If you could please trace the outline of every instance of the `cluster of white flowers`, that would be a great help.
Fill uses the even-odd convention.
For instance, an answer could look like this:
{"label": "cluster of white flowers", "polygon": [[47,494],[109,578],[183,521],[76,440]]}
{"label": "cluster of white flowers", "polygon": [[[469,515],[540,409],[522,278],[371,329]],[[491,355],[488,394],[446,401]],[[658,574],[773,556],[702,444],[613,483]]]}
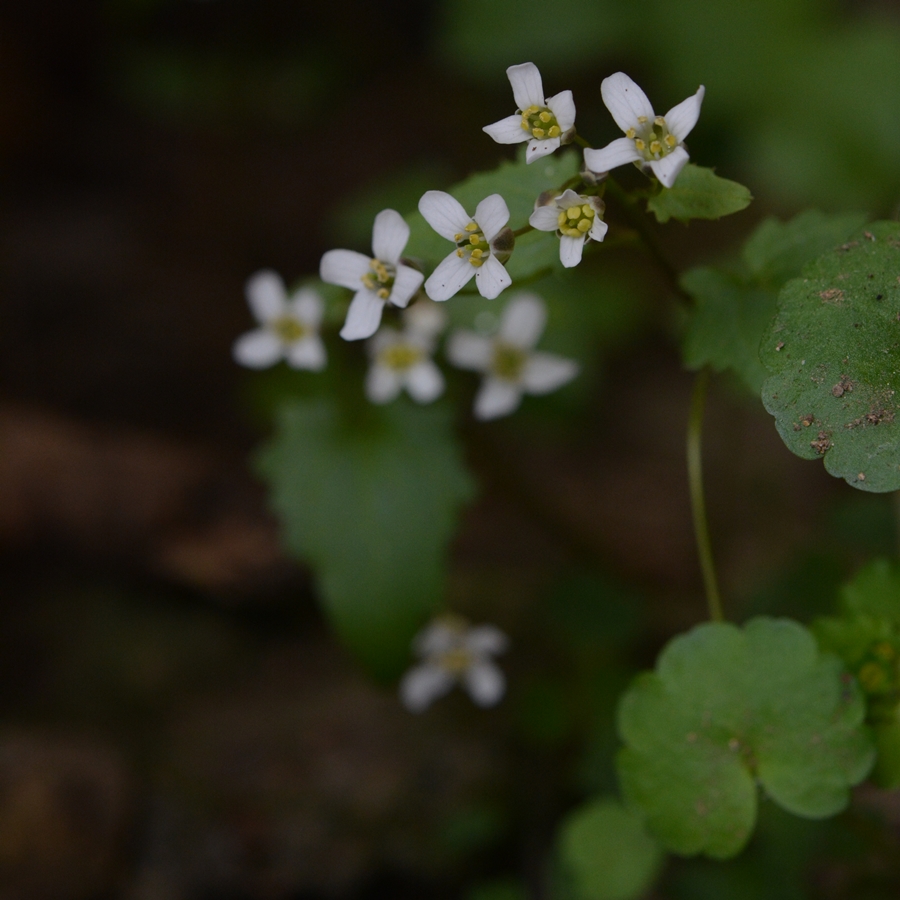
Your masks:
{"label": "cluster of white flowers", "polygon": [[[354,291],[340,336],[349,341],[366,339],[370,365],[365,384],[366,397],[376,405],[391,402],[404,390],[418,403],[430,403],[445,391],[444,376],[432,358],[448,320],[439,304],[452,298],[474,278],[477,293],[491,301],[513,283],[505,264],[514,248],[516,235],[532,229],[557,233],[561,263],[566,269],[580,264],[587,241],[602,242],[607,233],[601,184],[611,169],[631,162],[665,188],[671,188],[690,157],[683,142],[698,120],[705,87],[658,117],[640,86],[621,71],[602,80],[601,98],[625,135],[601,149],[584,148],[583,194],[565,187],[538,196],[526,226],[516,233],[509,228],[510,211],[502,196],[494,193],[478,202],[472,215],[449,193],[432,190],[422,196],[417,206],[426,223],[455,246],[426,279],[418,264],[403,257],[411,229],[399,212],[387,208],[375,216],[371,256],[348,249],[329,250],[320,260],[320,280]],[[534,349],[546,323],[546,307],[538,295],[521,293],[506,304],[492,335],[457,329],[447,339],[445,354],[452,364],[484,375],[474,403],[474,417],[487,421],[516,410],[524,393],[545,394],[569,382],[580,370],[576,362]],[[418,713],[460,682],[479,706],[493,706],[503,695],[506,679],[491,658],[506,649],[507,638],[494,626],[469,627],[464,620],[447,616],[429,626],[415,639],[414,650],[424,660],[408,672],[399,686],[404,704]],[[318,332],[325,306],[317,292],[304,287],[289,297],[278,274],[266,269],[247,281],[247,300],[260,326],[238,338],[232,350],[236,361],[251,368],[265,368],[283,360],[293,368],[320,371],[326,364],[326,350]],[[499,144],[527,143],[524,160],[529,164],[576,140],[574,98],[568,89],[546,99],[539,69],[531,62],[506,69],[518,111],[482,129]],[[402,309],[402,329],[380,324],[386,306]]]}

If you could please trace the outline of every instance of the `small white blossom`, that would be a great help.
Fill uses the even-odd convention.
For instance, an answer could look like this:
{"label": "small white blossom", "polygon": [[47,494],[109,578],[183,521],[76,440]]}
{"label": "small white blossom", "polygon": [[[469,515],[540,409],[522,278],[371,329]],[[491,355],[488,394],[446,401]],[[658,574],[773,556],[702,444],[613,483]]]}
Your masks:
{"label": "small white blossom", "polygon": [[451,334],[446,350],[448,358],[457,367],[483,372],[485,377],[475,399],[474,416],[482,420],[494,419],[511,413],[520,405],[522,393],[545,394],[559,388],[577,375],[580,366],[574,361],[551,354],[533,351],[546,323],[546,310],[543,301],[534,294],[521,294],[509,302],[503,310],[497,332],[491,338],[461,329]]}
{"label": "small white blossom", "polygon": [[529,219],[529,224],[541,231],[556,231],[560,239],[560,259],[564,267],[573,267],[581,261],[584,244],[589,239],[600,242],[605,236],[609,226],[601,219],[606,206],[599,197],[580,195],[569,189],[560,196],[553,199],[550,204],[537,206]]}
{"label": "small white blossom", "polygon": [[354,251],[341,249],[328,251],[323,255],[320,265],[320,277],[324,281],[356,291],[340,334],[345,340],[354,340],[370,337],[378,329],[385,303],[404,308],[421,286],[424,276],[415,269],[400,262],[400,258],[409,238],[409,227],[397,210],[385,209],[376,216],[373,227],[373,258]]}
{"label": "small white blossom", "polygon": [[437,267],[425,283],[425,291],[432,300],[444,301],[455,295],[474,275],[479,293],[487,299],[493,299],[511,284],[511,278],[497,256],[498,250],[493,243],[511,217],[506,203],[499,194],[489,195],[476,206],[474,219],[467,214],[461,204],[449,194],[441,191],[427,191],[418,203],[419,211],[431,227],[443,237],[455,243],[456,247]]}
{"label": "small white blossom", "polygon": [[236,340],[233,346],[233,357],[239,364],[256,369],[268,368],[284,358],[292,368],[319,371],[325,367],[327,359],[325,348],[318,333],[323,311],[323,301],[317,293],[310,289],[300,289],[288,298],[282,278],[272,270],[261,270],[248,280],[245,291],[249,306],[260,327],[244,334]]}
{"label": "small white blossom", "polygon": [[508,67],[507,73],[518,109],[517,113],[483,128],[496,142],[504,144],[520,143],[527,140],[526,163],[530,163],[554,152],[560,145],[562,139],[575,123],[575,107],[572,92],[567,90],[549,98],[544,98],[541,74],[532,62]]}
{"label": "small white blossom", "polygon": [[630,162],[639,163],[642,169],[651,171],[664,187],[671,188],[689,158],[683,142],[698,120],[705,89],[702,85],[697,92],[668,111],[665,116],[656,116],[648,98],[639,86],[626,74],[619,72],[604,79],[601,86],[602,99],[613,117],[626,136],[615,140],[603,149],[585,149],[584,154],[585,164],[590,171],[600,173]]}
{"label": "small white blossom", "polygon": [[448,323],[448,317],[442,305],[425,296],[421,296],[418,300],[403,311],[403,322],[409,328],[432,339],[436,339],[445,329]]}
{"label": "small white blossom", "polygon": [[498,628],[488,625],[470,627],[464,619],[453,616],[445,616],[436,620],[417,635],[413,642],[413,650],[423,661],[408,671],[400,682],[400,695],[405,706],[413,713],[423,712],[432,702],[448,693],[457,682],[463,686],[477,705],[484,707],[496,706],[505,692],[505,677],[491,656],[504,652],[508,646],[508,639]]}
{"label": "small white blossom", "polygon": [[384,326],[368,342],[367,347],[371,360],[365,387],[367,397],[372,403],[383,404],[394,400],[403,388],[418,403],[430,403],[443,393],[445,385],[443,375],[431,357],[434,347],[434,337],[426,331],[418,329],[409,323],[403,332]]}

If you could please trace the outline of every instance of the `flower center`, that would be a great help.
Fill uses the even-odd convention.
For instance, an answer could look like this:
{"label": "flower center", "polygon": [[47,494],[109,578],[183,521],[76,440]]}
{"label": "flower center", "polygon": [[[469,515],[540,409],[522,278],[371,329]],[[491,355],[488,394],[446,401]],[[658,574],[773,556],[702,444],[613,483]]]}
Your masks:
{"label": "flower center", "polygon": [[424,354],[420,348],[412,344],[406,343],[396,343],[381,351],[379,355],[379,362],[389,368],[398,371],[409,369],[423,358]]}
{"label": "flower center", "polygon": [[361,280],[365,287],[377,293],[378,297],[384,300],[388,299],[395,280],[396,272],[396,267],[376,259],[371,259],[369,265],[371,271],[362,276]]}
{"label": "flower center", "polygon": [[678,146],[678,140],[668,129],[664,117],[658,115],[651,124],[646,116],[638,116],[639,128],[628,128],[626,136],[634,141],[635,147],[645,160],[659,159],[667,155]]}
{"label": "flower center", "polygon": [[287,344],[293,343],[305,337],[309,332],[308,327],[295,318],[290,316],[283,316],[274,320],[270,323],[270,327],[282,341]]}
{"label": "flower center", "polygon": [[457,248],[456,253],[458,257],[466,259],[476,268],[481,266],[490,255],[490,247],[477,223],[473,221],[466,225],[463,233],[456,233],[455,238]]}
{"label": "flower center", "polygon": [[593,225],[596,213],[593,207],[589,203],[578,206],[573,206],[561,211],[558,218],[559,232],[564,235],[577,238],[585,236],[590,230]]}
{"label": "flower center", "polygon": [[494,346],[491,367],[492,372],[499,378],[510,381],[518,381],[527,360],[527,355],[524,351],[517,347],[497,342]]}
{"label": "flower center", "polygon": [[521,128],[536,139],[541,140],[560,137],[561,130],[556,118],[549,108],[533,105],[521,112],[522,119]]}
{"label": "flower center", "polygon": [[470,652],[462,647],[456,647],[446,651],[439,656],[438,665],[449,674],[457,676],[462,674],[470,668],[473,660]]}

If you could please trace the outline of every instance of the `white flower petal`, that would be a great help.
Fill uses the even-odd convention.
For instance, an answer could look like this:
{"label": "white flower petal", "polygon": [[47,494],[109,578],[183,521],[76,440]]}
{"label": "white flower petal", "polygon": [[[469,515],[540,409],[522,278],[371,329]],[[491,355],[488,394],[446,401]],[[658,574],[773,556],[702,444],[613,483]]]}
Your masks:
{"label": "white flower petal", "polygon": [[322,318],[324,307],[322,299],[317,292],[306,287],[294,293],[289,303],[289,310],[299,321],[312,328],[318,328]]}
{"label": "white flower petal", "polygon": [[497,627],[490,625],[482,625],[470,628],[464,639],[465,648],[477,655],[496,654],[504,652],[508,647],[509,642],[507,636]]}
{"label": "white flower petal", "polygon": [[366,396],[372,403],[383,404],[394,400],[400,392],[402,385],[402,379],[397,371],[376,362],[369,369],[366,376],[365,389]]}
{"label": "white flower petal", "polygon": [[448,626],[442,618],[433,621],[418,633],[415,637],[412,644],[414,652],[421,657],[436,655],[443,653],[455,646],[458,642],[460,632],[458,628]]}
{"label": "white flower petal", "polygon": [[595,218],[591,228],[588,234],[591,239],[597,242],[602,242],[608,230],[608,224],[598,216],[595,216]]}
{"label": "white flower petal", "polygon": [[511,278],[503,265],[492,255],[486,259],[484,263],[476,272],[476,285],[480,294],[486,299],[494,299],[507,287],[512,283]]}
{"label": "white flower petal", "polygon": [[350,304],[345,322],[340,332],[340,336],[346,340],[356,340],[370,337],[377,330],[380,323],[384,305],[384,301],[371,291],[364,289],[357,292]]}
{"label": "white flower petal", "polygon": [[515,114],[498,121],[482,128],[482,130],[490,136],[497,142],[503,144],[513,144],[522,142],[530,138],[530,133],[522,128],[522,115]]}
{"label": "white flower petal", "polygon": [[418,403],[430,403],[443,393],[445,385],[444,378],[440,370],[432,360],[426,359],[410,368],[406,375],[406,387],[410,396]]}
{"label": "white flower petal", "polygon": [[575,121],[576,112],[573,95],[571,90],[565,90],[552,97],[546,99],[546,105],[554,115],[560,128],[563,133],[573,126]]}
{"label": "white flower petal", "polygon": [[497,338],[503,342],[524,349],[529,349],[536,344],[545,326],[547,317],[545,303],[535,294],[520,294],[507,304],[503,311]]}
{"label": "white flower petal", "polygon": [[515,101],[519,110],[524,110],[533,105],[541,108],[545,105],[541,76],[536,64],[529,62],[508,67],[506,72],[513,90]]}
{"label": "white flower petal", "polygon": [[427,298],[420,298],[411,306],[407,308],[404,314],[404,322],[411,333],[421,335],[430,341],[445,329],[447,322],[447,316],[442,307],[435,302]]}
{"label": "white flower petal", "polygon": [[484,372],[489,368],[492,355],[492,341],[488,338],[469,331],[457,330],[450,335],[445,348],[445,354],[452,364],[460,368]]}
{"label": "white flower petal", "polygon": [[655,115],[649,100],[641,88],[625,73],[619,72],[604,79],[601,85],[601,97],[620,129],[625,133],[631,128],[640,128],[639,117],[643,116],[651,123]]}
{"label": "white flower petal", "polygon": [[396,265],[408,241],[410,232],[409,226],[398,212],[392,209],[385,209],[378,214],[374,220],[372,244],[375,258],[392,265]]}
{"label": "white flower petal", "polygon": [[397,266],[394,284],[391,290],[389,300],[395,306],[402,308],[406,306],[411,298],[419,289],[424,279],[423,273],[406,265],[401,264]]}
{"label": "white flower petal", "polygon": [[464,231],[465,227],[472,220],[458,201],[446,192],[432,190],[425,193],[419,200],[418,209],[430,226],[439,234],[446,239],[455,241],[455,235]]}
{"label": "white flower petal", "polygon": [[585,240],[585,235],[577,238],[566,235],[561,235],[560,240],[560,260],[563,267],[570,268],[576,266],[581,262]]}
{"label": "white flower petal", "polygon": [[455,295],[475,275],[475,268],[467,260],[459,257],[454,250],[437,266],[435,270],[425,283],[424,288],[428,296],[434,301],[444,301]]}
{"label": "white flower petal", "polygon": [[526,150],[526,164],[529,164],[554,152],[560,145],[560,137],[540,141],[534,138],[530,141]]}
{"label": "white flower petal", "polygon": [[278,362],[283,356],[283,344],[274,332],[267,328],[260,328],[246,333],[238,338],[235,342],[232,349],[234,359],[238,363],[249,368],[258,369],[266,368]]}
{"label": "white flower petal", "polygon": [[285,351],[286,360],[289,366],[296,369],[304,369],[314,371],[320,371],[325,368],[327,361],[327,356],[324,344],[318,335],[311,335],[291,344]]}
{"label": "white flower petal", "polygon": [[510,213],[506,203],[500,194],[492,194],[482,200],[476,208],[474,220],[482,230],[486,240],[490,243],[510,219]]}
{"label": "white flower petal", "polygon": [[529,217],[529,224],[534,228],[541,231],[549,232],[556,231],[559,226],[559,221],[560,209],[555,203],[554,205],[538,207]]}
{"label": "white flower petal", "polygon": [[438,666],[424,664],[413,668],[406,673],[402,679],[399,688],[401,699],[408,710],[415,713],[424,712],[432,702],[448,693],[455,682],[454,677]]}
{"label": "white flower petal", "polygon": [[641,154],[637,151],[634,141],[626,137],[614,140],[604,148],[596,149],[584,149],[584,155],[585,165],[589,171],[598,173],[605,172],[622,165],[642,159]]}
{"label": "white flower petal", "polygon": [[575,361],[547,353],[534,353],[529,358],[522,375],[522,384],[525,390],[532,394],[545,394],[553,391],[570,381],[578,374],[580,367]]}
{"label": "white flower petal", "polygon": [[284,284],[280,276],[272,270],[260,270],[249,278],[245,286],[245,293],[251,311],[259,323],[265,323],[285,314],[287,300]]}
{"label": "white flower petal", "polygon": [[521,389],[518,384],[501,380],[488,376],[482,384],[476,396],[474,406],[474,416],[480,420],[489,420],[503,416],[512,412],[519,406],[521,398]]}
{"label": "white flower petal", "polygon": [[664,187],[671,188],[682,170],[689,160],[689,155],[683,146],[679,146],[666,156],[658,160],[652,160],[646,164]]}
{"label": "white flower petal", "polygon": [[695,125],[699,117],[701,106],[705,93],[705,87],[701,85],[695,94],[689,97],[668,111],[664,117],[669,131],[675,136],[679,143],[683,142]]}
{"label": "white flower petal", "polygon": [[337,285],[354,290],[359,290],[362,277],[371,272],[370,264],[371,258],[359,252],[341,249],[327,251],[323,256],[320,263],[320,277],[324,282]]}
{"label": "white flower petal", "polygon": [[556,204],[559,209],[567,209],[573,206],[581,206],[588,202],[587,198],[580,195],[571,189],[567,189],[563,194],[556,199]]}
{"label": "white flower petal", "polygon": [[490,707],[496,705],[502,698],[505,692],[506,682],[503,672],[493,663],[485,661],[472,665],[463,676],[464,685],[474,702],[481,707]]}

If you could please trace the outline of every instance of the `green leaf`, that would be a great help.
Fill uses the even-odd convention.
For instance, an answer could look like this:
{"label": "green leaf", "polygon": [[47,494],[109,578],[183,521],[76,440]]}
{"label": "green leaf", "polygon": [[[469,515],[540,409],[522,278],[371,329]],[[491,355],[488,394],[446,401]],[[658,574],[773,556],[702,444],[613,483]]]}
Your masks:
{"label": "green leaf", "polygon": [[874,737],[878,755],[877,761],[872,774],[872,779],[879,787],[889,790],[894,790],[900,788],[900,711],[899,709],[891,721],[877,723],[874,728]]}
{"label": "green leaf", "polygon": [[[458,200],[469,214],[473,214],[478,203],[491,194],[500,193],[510,210],[509,227],[515,230],[527,224],[537,198],[543,191],[559,187],[579,172],[580,154],[569,151],[526,164],[522,153],[515,162],[504,160],[496,170],[477,174],[450,188],[448,192]],[[532,231],[517,239],[515,248],[506,266],[514,284],[545,269],[560,267],[558,238],[552,233]],[[429,272],[454,249],[453,244],[436,233],[417,211],[405,217],[411,228],[411,235],[405,252],[406,256],[423,260]]]}
{"label": "green leaf", "polygon": [[804,265],[845,241],[866,223],[865,213],[827,214],[817,210],[806,210],[787,222],[782,222],[773,217],[765,219],[747,240],[742,251],[742,257],[752,278],[767,286],[778,288],[788,279],[799,275]]}
{"label": "green leaf", "polygon": [[712,169],[689,164],[681,171],[673,188],[662,188],[660,192],[648,199],[648,210],[653,212],[662,224],[672,217],[685,222],[693,218],[714,219],[737,212],[747,207],[752,199],[749,190],[741,184],[717,176]]}
{"label": "green leaf", "polygon": [[281,407],[275,435],[259,456],[258,469],[271,487],[271,504],[281,519],[288,550],[315,568],[323,607],[343,641],[378,673],[388,675],[400,670],[407,662],[409,641],[422,622],[443,600],[446,547],[454,532],[458,508],[473,496],[473,483],[465,468],[446,411],[397,403],[373,413],[373,421],[355,427],[343,419],[335,407],[326,401],[301,401]]}
{"label": "green leaf", "polygon": [[759,339],[775,312],[776,293],[746,283],[738,276],[710,268],[696,268],[688,271],[680,279],[681,286],[694,298],[696,304],[688,323],[683,349],[684,362],[688,368],[696,370],[708,364],[716,371],[734,370],[753,392],[758,392],[767,374],[758,356]]}
{"label": "green leaf", "polygon": [[900,564],[884,559],[877,559],[872,561],[859,571],[853,579],[842,588],[842,607],[847,614],[867,616],[883,620],[900,629]]}
{"label": "green leaf", "polygon": [[644,895],[657,876],[665,855],[658,843],[648,834],[640,816],[613,798],[601,798],[576,810],[562,823],[559,838],[559,854],[564,873],[572,882],[577,900],[630,900]]}
{"label": "green leaf", "polygon": [[624,745],[617,764],[626,798],[645,813],[651,831],[673,852],[689,855],[702,852],[716,859],[737,855],[749,838],[756,820],[758,783],[778,805],[797,815],[821,819],[846,807],[850,787],[863,779],[871,767],[874,755],[869,736],[862,727],[865,708],[855,682],[845,680],[838,659],[820,655],[812,635],[797,622],[756,617],[742,628],[722,623],[704,624],[670,642],[660,655],[655,672],[641,674],[620,702],[618,726]]}
{"label": "green leaf", "polygon": [[805,459],[824,458],[826,470],[860,489],[880,492],[900,489],[900,423],[895,422],[900,370],[900,223],[881,221],[806,267],[803,277],[788,282],[780,293],[778,314],[763,338],[759,356],[771,375],[762,387],[764,407],[774,416],[779,433],[789,449]]}

